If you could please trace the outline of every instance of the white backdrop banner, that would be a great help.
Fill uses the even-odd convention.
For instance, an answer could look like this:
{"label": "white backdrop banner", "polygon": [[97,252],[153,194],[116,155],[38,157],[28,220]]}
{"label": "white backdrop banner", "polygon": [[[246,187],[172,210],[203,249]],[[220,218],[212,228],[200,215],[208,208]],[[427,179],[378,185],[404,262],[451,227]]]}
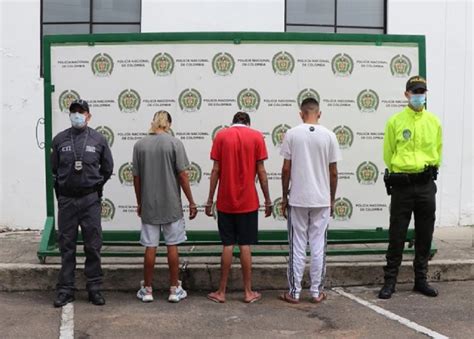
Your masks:
{"label": "white backdrop banner", "polygon": [[[280,180],[282,161],[279,151],[285,131],[301,123],[298,105],[305,97],[315,97],[320,101],[322,113],[321,124],[335,132],[344,158],[339,164],[339,179],[335,217],[331,224],[331,228],[361,228],[388,227],[389,199],[384,189],[382,148],[384,127],[387,119],[406,105],[404,90],[407,78],[418,73],[418,46],[414,44],[386,44],[380,45],[355,43],[281,42],[231,44],[227,42],[172,43],[146,42],[148,43],[60,44],[51,46],[51,80],[56,89],[52,94],[53,135],[70,126],[67,113],[70,102],[79,97],[89,102],[92,119],[90,125],[105,135],[111,147],[115,163],[114,175],[105,187],[102,215],[104,229],[138,229],[140,221],[136,214],[136,204],[131,167],[132,151],[135,142],[146,135],[155,111],[166,110],[173,116],[172,134],[183,141],[191,163],[189,171],[195,200],[200,205],[198,217],[186,225],[191,230],[216,229],[216,221],[203,214],[203,206],[207,199],[212,162],[209,157],[213,137],[217,131],[228,126],[237,110],[250,113],[253,127],[264,134],[269,155],[266,167],[269,175],[270,191],[275,206],[273,216],[265,219],[261,212],[260,229],[284,229],[286,225],[283,219],[280,206],[281,186]],[[187,213],[187,205],[183,195],[184,208]]]}

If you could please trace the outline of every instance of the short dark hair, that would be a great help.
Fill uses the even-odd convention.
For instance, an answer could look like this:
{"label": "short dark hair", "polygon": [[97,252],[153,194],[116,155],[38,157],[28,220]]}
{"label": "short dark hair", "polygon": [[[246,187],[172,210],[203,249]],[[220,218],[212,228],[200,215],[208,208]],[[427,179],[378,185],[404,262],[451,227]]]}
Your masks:
{"label": "short dark hair", "polygon": [[311,105],[315,105],[319,107],[319,103],[316,99],[312,97],[307,97],[309,98],[304,99],[301,104],[300,107],[301,110],[303,110],[303,107]]}
{"label": "short dark hair", "polygon": [[238,112],[234,115],[233,119],[232,124],[241,124],[250,125],[250,117],[248,113],[244,112]]}

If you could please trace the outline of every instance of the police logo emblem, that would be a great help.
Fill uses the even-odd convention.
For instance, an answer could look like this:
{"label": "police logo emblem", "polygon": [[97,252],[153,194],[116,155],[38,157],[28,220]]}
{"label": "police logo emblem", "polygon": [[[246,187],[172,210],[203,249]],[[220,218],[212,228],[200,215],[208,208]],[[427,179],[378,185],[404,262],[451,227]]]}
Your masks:
{"label": "police logo emblem", "polygon": [[272,134],[272,139],[274,146],[276,146],[278,147],[282,145],[286,132],[292,127],[286,124],[280,124],[273,129]]}
{"label": "police logo emblem", "polygon": [[212,61],[212,65],[213,71],[216,75],[223,76],[227,76],[232,74],[234,70],[235,66],[235,62],[234,59],[231,54],[227,53],[217,53],[214,57]]}
{"label": "police logo emblem", "polygon": [[194,112],[199,110],[201,106],[202,100],[201,94],[195,89],[189,88],[191,89],[186,89],[181,92],[179,96],[179,104],[182,111],[189,112]]}
{"label": "police logo emblem", "polygon": [[151,63],[152,69],[154,74],[158,76],[166,76],[171,75],[174,69],[174,60],[170,54],[166,53],[157,53],[153,58]]}
{"label": "police logo emblem", "polygon": [[103,199],[101,203],[101,217],[102,221],[107,222],[113,220],[115,213],[115,207],[112,201],[108,199]]}
{"label": "police logo emblem", "polygon": [[134,113],[138,111],[141,103],[141,100],[140,96],[137,91],[136,91],[132,89],[126,89],[119,94],[118,101],[119,107],[122,113]]}
{"label": "police logo emblem", "polygon": [[343,53],[338,53],[340,54],[335,55],[332,60],[332,69],[333,73],[337,76],[346,77],[350,75],[352,73],[354,65],[352,58],[347,54]]}
{"label": "police logo emblem", "polygon": [[122,165],[119,169],[119,180],[122,185],[129,186],[133,186],[133,166],[131,162],[127,162]]}
{"label": "police logo emblem", "polygon": [[357,169],[357,178],[359,183],[362,184],[367,185],[371,185],[375,184],[378,178],[378,174],[379,174],[377,166],[373,163],[367,161],[360,164]]}
{"label": "police logo emblem", "polygon": [[112,72],[114,67],[114,63],[112,57],[109,55],[105,53],[99,53],[94,56],[91,63],[91,66],[93,74],[97,77],[106,77],[110,76]]}
{"label": "police logo emblem", "polygon": [[246,88],[248,89],[244,89],[238,94],[237,101],[239,109],[240,109],[246,112],[252,112],[257,111],[260,104],[260,97],[257,91],[251,88]]}
{"label": "police logo emblem", "polygon": [[338,198],[335,200],[334,207],[334,219],[338,221],[346,221],[350,219],[352,215],[353,211],[353,206],[350,200],[345,198]]}
{"label": "police logo emblem", "polygon": [[272,212],[273,218],[280,221],[285,220],[283,213],[283,209],[282,200],[281,198],[276,198],[273,203],[273,207]]}
{"label": "police logo emblem", "polygon": [[350,148],[353,142],[354,138],[353,132],[349,127],[341,125],[334,128],[333,132],[334,132],[338,141],[340,149],[346,149]]}
{"label": "police logo emblem", "polygon": [[200,166],[194,162],[191,162],[191,163],[188,168],[187,171],[189,179],[191,185],[196,185],[200,183],[202,176],[202,171]]}
{"label": "police logo emblem", "polygon": [[272,66],[275,73],[281,75],[290,75],[293,71],[295,66],[295,62],[293,56],[289,53],[285,51],[281,51],[281,52],[275,54],[272,60]]}
{"label": "police logo emblem", "polygon": [[308,98],[312,98],[316,100],[319,104],[320,102],[320,97],[319,93],[315,90],[311,88],[308,88],[301,91],[300,91],[297,98],[298,106],[301,106],[301,104],[304,100]]}
{"label": "police logo emblem", "polygon": [[403,129],[403,137],[405,140],[409,140],[411,137],[411,131],[409,129],[405,129],[404,131]]}
{"label": "police logo emblem", "polygon": [[359,109],[362,113],[371,113],[376,111],[378,107],[379,103],[379,98],[376,92],[372,90],[368,89],[367,89],[360,92],[357,98],[357,102]]}
{"label": "police logo emblem", "polygon": [[399,54],[393,57],[390,63],[390,69],[393,76],[398,77],[407,77],[411,74],[412,64],[410,60],[407,56]]}
{"label": "police logo emblem", "polygon": [[112,130],[109,127],[105,126],[99,126],[95,128],[96,131],[102,134],[105,138],[110,148],[111,147],[112,147],[114,140],[114,134]]}
{"label": "police logo emblem", "polygon": [[73,90],[65,90],[60,94],[59,99],[59,105],[60,111],[65,113],[69,113],[69,108],[72,102],[76,100],[80,99],[80,97],[79,93]]}

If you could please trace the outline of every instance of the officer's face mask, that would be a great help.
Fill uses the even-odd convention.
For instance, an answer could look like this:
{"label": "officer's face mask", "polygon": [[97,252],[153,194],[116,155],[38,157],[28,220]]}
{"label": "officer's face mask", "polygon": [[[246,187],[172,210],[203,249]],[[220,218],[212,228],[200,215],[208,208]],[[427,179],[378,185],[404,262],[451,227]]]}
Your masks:
{"label": "officer's face mask", "polygon": [[81,128],[85,127],[86,123],[86,117],[85,115],[78,112],[74,112],[76,113],[70,113],[69,115],[72,126],[72,127],[80,129]]}
{"label": "officer's face mask", "polygon": [[416,108],[414,109],[419,109],[423,107],[426,101],[426,94],[411,94],[409,101],[412,107]]}

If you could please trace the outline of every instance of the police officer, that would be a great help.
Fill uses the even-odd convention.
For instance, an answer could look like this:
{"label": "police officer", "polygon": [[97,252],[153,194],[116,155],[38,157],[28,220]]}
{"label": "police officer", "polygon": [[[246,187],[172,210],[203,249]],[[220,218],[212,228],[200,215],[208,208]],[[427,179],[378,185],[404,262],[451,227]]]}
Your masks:
{"label": "police officer", "polygon": [[386,256],[387,263],[384,269],[384,285],[377,296],[382,299],[389,299],[394,292],[408,227],[413,212],[415,223],[415,256],[413,264],[415,276],[414,290],[428,296],[434,297],[438,296],[438,291],[427,283],[427,272],[435,219],[435,197],[437,189],[435,182],[441,160],[442,146],[442,132],[439,119],[433,114],[425,109],[427,86],[426,80],[420,76],[414,76],[407,81],[405,95],[408,100],[408,106],[390,118],[386,125],[384,140],[384,160],[389,173],[386,177],[387,190],[391,193],[391,201],[389,235],[389,244]]}
{"label": "police officer", "polygon": [[111,176],[113,169],[113,161],[110,149],[104,137],[98,132],[87,126],[91,116],[87,102],[83,100],[76,100],[71,103],[69,116],[72,127],[61,132],[53,138],[51,160],[55,189],[58,202],[58,241],[62,260],[62,264],[57,283],[57,296],[54,302],[54,307],[60,307],[74,300],[74,273],[76,265],[76,245],[78,234],[78,228],[80,224],[84,243],[84,249],[86,257],[84,272],[87,278],[87,288],[90,302],[96,305],[105,305],[105,300],[100,292],[102,276],[100,251],[102,243],[101,218],[101,199],[103,186]]}

